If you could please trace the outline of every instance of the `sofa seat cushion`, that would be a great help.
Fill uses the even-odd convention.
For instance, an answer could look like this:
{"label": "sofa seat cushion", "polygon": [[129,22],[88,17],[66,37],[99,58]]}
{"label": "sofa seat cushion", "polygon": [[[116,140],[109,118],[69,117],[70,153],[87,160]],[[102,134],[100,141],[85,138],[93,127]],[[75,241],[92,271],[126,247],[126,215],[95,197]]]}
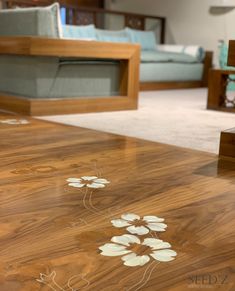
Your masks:
{"label": "sofa seat cushion", "polygon": [[164,62],[183,63],[194,63],[198,62],[196,58],[187,54],[181,53],[164,52],[155,50],[151,50],[153,51],[142,51],[141,54],[141,62],[144,63],[160,63]]}
{"label": "sofa seat cushion", "polygon": [[68,58],[62,59],[55,57],[46,57],[0,56],[0,92],[12,95],[16,95],[31,98],[65,98],[78,97],[115,96],[120,95],[119,91],[120,69],[119,62],[111,61],[83,60]]}
{"label": "sofa seat cushion", "polygon": [[170,82],[183,81],[181,82],[190,81],[201,81],[203,73],[203,63],[141,63],[140,70],[140,82]]}

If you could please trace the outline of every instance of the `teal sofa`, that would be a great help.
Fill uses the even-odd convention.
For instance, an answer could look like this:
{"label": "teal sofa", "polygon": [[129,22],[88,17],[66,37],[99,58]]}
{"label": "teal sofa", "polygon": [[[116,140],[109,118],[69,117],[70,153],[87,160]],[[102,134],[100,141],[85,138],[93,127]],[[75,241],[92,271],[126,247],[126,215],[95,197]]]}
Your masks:
{"label": "teal sofa", "polygon": [[[79,98],[90,97],[106,97],[125,96],[125,90],[131,90],[131,86],[123,83],[123,74],[130,73],[135,74],[135,78],[128,76],[128,80],[135,80],[134,87],[138,86],[137,81],[140,70],[140,88],[144,90],[155,89],[166,89],[196,87],[206,86],[207,82],[207,73],[211,65],[211,54],[208,62],[205,54],[200,55],[187,53],[183,51],[166,51],[161,49],[153,31],[139,31],[128,28],[118,31],[111,31],[98,29],[93,25],[81,26],[61,25],[59,4],[56,3],[48,7],[32,8],[23,8],[0,11],[0,37],[14,37],[19,36],[43,38],[86,41],[88,47],[90,42],[91,49],[95,42],[113,44],[120,43],[120,58],[114,57],[107,52],[110,57],[101,58],[93,57],[85,58],[81,56],[58,55],[19,55],[0,53],[0,94],[38,100]],[[130,48],[130,44],[133,46],[133,56],[135,55],[136,63],[131,71],[127,67],[123,71],[123,63],[127,62],[122,58],[123,50]],[[141,45],[140,68],[137,54],[134,51],[136,44]],[[136,108],[136,100],[131,107],[127,105],[126,109]],[[137,97],[136,88],[134,90],[135,100]],[[118,109],[123,107],[117,105]],[[131,97],[131,93],[126,94]]]}
{"label": "teal sofa", "polygon": [[[107,59],[103,60],[62,57],[18,56],[6,55],[0,54],[0,92],[6,94],[31,98],[64,98],[93,96],[95,97],[116,96],[120,95],[119,89],[120,75],[119,62]],[[62,38],[58,4],[53,4],[52,6],[43,8],[32,8],[4,10],[0,10],[0,36],[33,36],[51,38]]]}

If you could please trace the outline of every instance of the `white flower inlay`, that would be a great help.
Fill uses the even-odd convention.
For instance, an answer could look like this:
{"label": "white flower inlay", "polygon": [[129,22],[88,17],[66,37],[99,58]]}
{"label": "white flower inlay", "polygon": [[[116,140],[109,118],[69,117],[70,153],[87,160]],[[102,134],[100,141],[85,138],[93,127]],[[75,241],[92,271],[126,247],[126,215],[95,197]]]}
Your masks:
{"label": "white flower inlay", "polygon": [[5,120],[0,120],[0,123],[4,124],[17,125],[22,125],[29,124],[29,121],[25,119],[7,119]]}
{"label": "white flower inlay", "polygon": [[119,228],[126,227],[127,231],[132,234],[143,235],[144,235],[150,232],[150,230],[158,232],[162,232],[166,230],[167,226],[165,223],[161,223],[165,220],[162,218],[160,218],[156,216],[144,216],[141,220],[140,216],[139,216],[135,214],[130,213],[126,214],[123,214],[120,219],[115,219],[110,222],[116,227]]}
{"label": "white flower inlay", "polygon": [[149,262],[151,257],[157,261],[164,262],[168,262],[174,260],[177,255],[175,251],[171,250],[171,245],[167,242],[165,242],[159,239],[153,238],[145,238],[142,243],[139,238],[133,235],[125,234],[121,236],[114,236],[111,240],[112,243],[108,243],[98,248],[101,250],[101,255],[106,256],[122,256],[122,260],[126,266],[134,267],[137,266],[142,266]]}
{"label": "white flower inlay", "polygon": [[111,183],[107,180],[103,178],[99,178],[95,176],[84,176],[80,178],[68,178],[67,181],[69,186],[77,188],[84,188],[82,187],[94,188],[98,189],[99,188],[104,188],[106,184],[107,184]]}

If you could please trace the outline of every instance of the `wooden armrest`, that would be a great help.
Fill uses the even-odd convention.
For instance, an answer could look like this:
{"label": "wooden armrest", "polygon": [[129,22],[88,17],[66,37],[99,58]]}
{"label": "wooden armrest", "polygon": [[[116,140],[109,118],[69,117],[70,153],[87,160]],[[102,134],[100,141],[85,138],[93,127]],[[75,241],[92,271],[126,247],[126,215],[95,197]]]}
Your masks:
{"label": "wooden armrest", "polygon": [[14,37],[0,37],[0,54],[15,55],[38,56],[49,56],[70,57],[99,58],[103,59],[106,58],[110,59],[127,60],[133,57],[133,55],[137,55],[137,59],[140,54],[140,47],[138,44],[120,43],[114,43],[91,41],[70,40],[66,39],[59,39],[45,38],[25,36],[25,37],[18,36]]}

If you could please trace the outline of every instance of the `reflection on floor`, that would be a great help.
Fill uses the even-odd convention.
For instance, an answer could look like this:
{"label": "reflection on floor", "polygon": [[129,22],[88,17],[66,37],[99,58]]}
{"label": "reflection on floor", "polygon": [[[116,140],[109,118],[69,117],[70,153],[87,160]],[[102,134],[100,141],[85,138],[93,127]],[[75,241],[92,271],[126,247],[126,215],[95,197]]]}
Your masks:
{"label": "reflection on floor", "polygon": [[181,291],[190,288],[209,288],[213,277],[213,290],[222,286],[222,290],[233,290],[235,279],[233,270],[235,254],[235,218],[234,214],[235,200],[235,170],[233,164],[222,165],[214,155],[112,134],[29,119],[23,122],[24,118],[0,115],[0,121],[15,119],[15,122],[0,122],[1,139],[0,140],[0,217],[0,290],[83,290],[143,290],[168,290]]}

